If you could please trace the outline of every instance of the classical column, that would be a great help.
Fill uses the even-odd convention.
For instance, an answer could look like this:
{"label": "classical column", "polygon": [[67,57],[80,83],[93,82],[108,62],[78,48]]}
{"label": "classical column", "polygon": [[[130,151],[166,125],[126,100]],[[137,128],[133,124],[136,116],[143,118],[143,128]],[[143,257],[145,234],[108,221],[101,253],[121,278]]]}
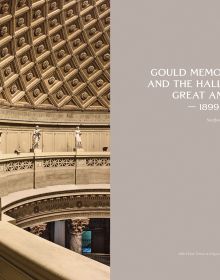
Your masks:
{"label": "classical column", "polygon": [[88,218],[84,218],[82,219],[74,219],[70,220],[69,224],[70,238],[70,249],[80,254],[82,254],[82,235],[84,228],[89,224],[89,220]]}
{"label": "classical column", "polygon": [[40,237],[47,239],[49,239],[49,233],[47,225],[47,223],[42,223],[44,224],[40,224],[35,226],[30,227],[30,232]]}

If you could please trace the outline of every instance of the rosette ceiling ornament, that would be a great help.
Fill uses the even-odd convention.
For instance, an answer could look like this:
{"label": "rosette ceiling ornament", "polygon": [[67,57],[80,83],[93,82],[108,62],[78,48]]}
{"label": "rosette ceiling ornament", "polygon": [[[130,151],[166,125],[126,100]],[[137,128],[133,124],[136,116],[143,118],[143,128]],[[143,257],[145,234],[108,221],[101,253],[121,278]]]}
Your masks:
{"label": "rosette ceiling ornament", "polygon": [[109,45],[110,37],[110,5],[109,0],[35,0],[0,0],[0,106],[20,107],[46,109],[102,111],[108,111],[110,104],[110,50]]}

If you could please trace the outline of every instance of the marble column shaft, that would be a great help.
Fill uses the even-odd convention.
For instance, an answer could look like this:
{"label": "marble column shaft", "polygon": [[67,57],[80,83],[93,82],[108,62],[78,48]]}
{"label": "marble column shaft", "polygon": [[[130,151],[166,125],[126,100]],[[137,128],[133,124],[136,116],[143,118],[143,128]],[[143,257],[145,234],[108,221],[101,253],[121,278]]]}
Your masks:
{"label": "marble column shaft", "polygon": [[70,249],[77,253],[82,254],[82,234],[84,229],[89,223],[89,219],[87,218],[83,219],[74,219],[70,220],[70,241]]}

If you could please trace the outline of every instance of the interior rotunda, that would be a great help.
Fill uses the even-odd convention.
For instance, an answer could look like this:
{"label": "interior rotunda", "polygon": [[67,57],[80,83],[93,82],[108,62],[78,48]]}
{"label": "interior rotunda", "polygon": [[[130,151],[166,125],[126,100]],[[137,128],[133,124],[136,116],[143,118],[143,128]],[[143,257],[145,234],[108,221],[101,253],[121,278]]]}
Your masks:
{"label": "interior rotunda", "polygon": [[0,0],[0,194],[1,200],[0,215],[0,279],[26,279],[89,279],[91,272],[94,280],[109,280],[110,250],[110,0]]}

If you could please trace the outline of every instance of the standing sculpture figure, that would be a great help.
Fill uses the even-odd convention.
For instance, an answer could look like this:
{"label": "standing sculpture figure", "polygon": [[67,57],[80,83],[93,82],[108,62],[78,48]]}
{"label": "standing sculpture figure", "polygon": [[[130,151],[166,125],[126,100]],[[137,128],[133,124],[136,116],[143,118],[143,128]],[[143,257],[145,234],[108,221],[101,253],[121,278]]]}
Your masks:
{"label": "standing sculpture figure", "polygon": [[81,136],[81,132],[79,128],[79,126],[77,126],[75,132],[75,148],[77,149],[78,148],[82,148]]}
{"label": "standing sculpture figure", "polygon": [[33,135],[33,147],[34,151],[35,149],[39,149],[40,140],[41,136],[41,134],[38,124],[35,128]]}

